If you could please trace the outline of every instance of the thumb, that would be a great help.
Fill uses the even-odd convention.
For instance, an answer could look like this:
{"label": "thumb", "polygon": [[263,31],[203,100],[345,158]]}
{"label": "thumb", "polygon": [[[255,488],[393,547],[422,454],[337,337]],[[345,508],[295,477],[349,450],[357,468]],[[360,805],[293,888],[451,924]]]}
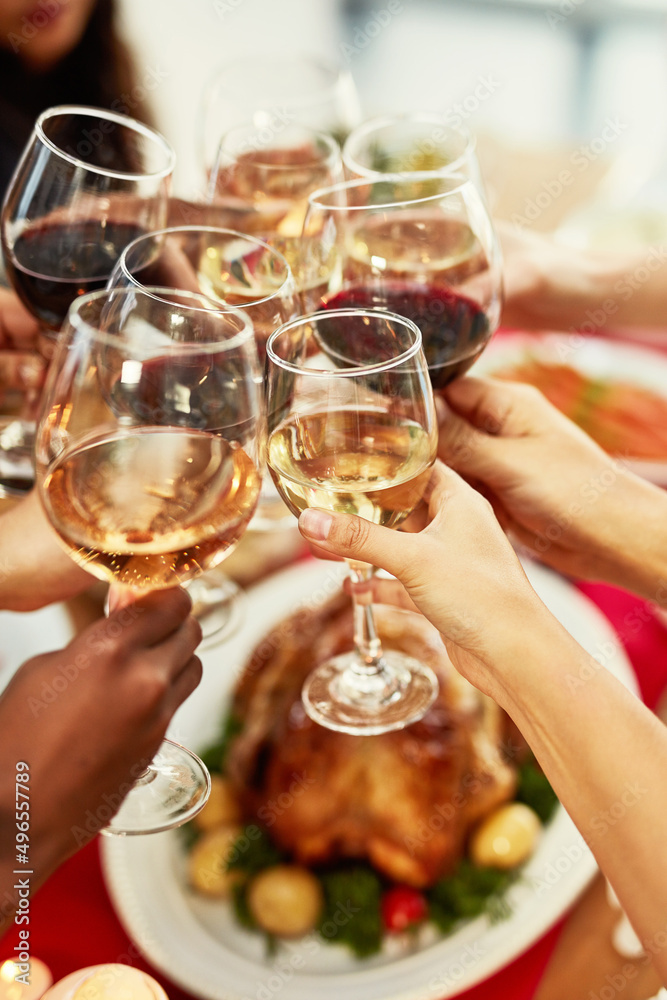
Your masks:
{"label": "thumb", "polygon": [[414,535],[397,532],[354,515],[336,514],[317,508],[307,508],[300,516],[298,525],[301,533],[307,540],[326,552],[331,552],[346,559],[364,562],[385,570],[393,575],[398,576],[414,543]]}
{"label": "thumb", "polygon": [[493,437],[515,437],[533,433],[543,428],[552,409],[540,392],[531,386],[519,383],[486,378],[466,377],[454,381],[444,391],[445,399],[450,408],[481,433]]}

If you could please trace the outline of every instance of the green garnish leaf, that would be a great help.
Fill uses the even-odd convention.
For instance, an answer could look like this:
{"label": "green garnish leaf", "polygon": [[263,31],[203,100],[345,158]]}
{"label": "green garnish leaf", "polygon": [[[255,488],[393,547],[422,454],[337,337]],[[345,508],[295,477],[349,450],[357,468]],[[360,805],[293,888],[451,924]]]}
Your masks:
{"label": "green garnish leaf", "polygon": [[285,857],[274,844],[265,829],[250,823],[244,827],[234,843],[227,865],[227,870],[241,871],[250,877],[269,867],[284,861]]}
{"label": "green garnish leaf", "polygon": [[235,883],[232,888],[232,904],[235,916],[239,924],[245,928],[258,931],[259,927],[249,908],[247,900],[247,882]]}
{"label": "green garnish leaf", "polygon": [[443,933],[449,933],[458,922],[464,919],[472,919],[486,912],[490,914],[491,919],[498,919],[502,893],[506,890],[514,877],[514,873],[492,868],[477,867],[467,860],[463,860],[455,872],[450,876],[440,880],[427,892],[430,918]]}
{"label": "green garnish leaf", "polygon": [[320,935],[328,941],[347,945],[358,958],[367,957],[379,951],[382,944],[383,932],[380,908],[381,893],[382,889],[380,879],[369,867],[355,866],[320,874],[325,900],[322,916],[318,928]]}

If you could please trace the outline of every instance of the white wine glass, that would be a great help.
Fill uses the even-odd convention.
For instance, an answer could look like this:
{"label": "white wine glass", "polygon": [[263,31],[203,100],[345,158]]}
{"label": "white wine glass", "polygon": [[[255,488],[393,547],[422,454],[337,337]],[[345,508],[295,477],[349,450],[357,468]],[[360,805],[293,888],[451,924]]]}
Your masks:
{"label": "white wine glass", "polygon": [[[281,254],[259,238],[229,229],[199,224],[168,228],[144,235],[131,242],[121,254],[108,284],[109,288],[160,286],[168,302],[176,289],[195,291],[207,297],[206,310],[213,306],[221,312],[230,309],[243,311],[252,323],[261,367],[264,361],[266,340],[275,329],[298,313],[297,299],[290,267]],[[199,577],[189,589],[207,643],[216,642],[230,635],[242,620],[243,595],[240,587],[221,568]],[[293,526],[293,519],[273,487],[270,477],[266,476],[252,525],[252,531],[271,531]]]}
{"label": "white wine glass", "polygon": [[381,178],[351,180],[311,194],[301,243],[302,267],[308,289],[307,303],[310,309],[383,308],[409,318],[420,328],[433,388],[439,390],[468,369],[481,353],[499,324],[502,299],[502,270],[499,246],[486,205],[475,184],[461,177],[411,177],[407,175],[387,175]]}
{"label": "white wine glass", "polygon": [[315,190],[343,181],[343,171],[340,147],[330,135],[294,123],[276,133],[251,125],[238,126],[222,137],[210,179],[208,201],[216,209],[234,213],[240,228],[266,241],[286,258],[292,270],[298,292],[304,291],[300,268],[302,230],[310,196]]}
{"label": "white wine glass", "polygon": [[[418,327],[403,317],[378,310],[334,310],[301,317],[276,330],[267,344],[267,463],[277,488],[296,517],[308,506],[357,515],[386,527],[397,528],[422,501],[436,456],[437,428],[433,398]],[[319,665],[307,679],[302,692],[306,713],[323,726],[352,734],[373,735],[405,727],[425,715],[437,694],[437,680],[430,667],[396,650],[382,650],[370,605],[353,599],[355,650]],[[369,578],[373,568],[363,563],[349,561],[351,576],[358,581]]]}
{"label": "white wine glass", "polygon": [[[133,288],[114,292],[96,291],[74,302],[62,331],[44,392],[43,410],[37,436],[38,491],[47,517],[68,554],[88,572],[120,589],[123,603],[142,593],[185,583],[226,558],[247,528],[259,495],[265,442],[263,402],[257,380],[258,365],[252,327],[245,315],[207,309],[204,297],[184,291],[167,303],[152,289],[143,292]],[[104,832],[123,834],[156,832],[182,824],[203,808],[211,783],[203,763],[187,749],[166,739]]]}
{"label": "white wine glass", "polygon": [[473,182],[484,195],[484,185],[476,151],[475,136],[463,127],[454,128],[445,114],[423,111],[378,117],[362,123],[350,131],[341,150],[347,179],[369,178],[379,179],[388,174],[408,174],[412,179],[423,180],[440,177],[457,176]]}

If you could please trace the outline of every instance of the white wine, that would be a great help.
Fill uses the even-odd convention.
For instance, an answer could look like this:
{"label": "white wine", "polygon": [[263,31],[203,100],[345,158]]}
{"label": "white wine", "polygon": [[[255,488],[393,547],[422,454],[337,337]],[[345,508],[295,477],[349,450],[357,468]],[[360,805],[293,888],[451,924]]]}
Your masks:
{"label": "white wine", "polygon": [[313,414],[295,415],[280,425],[269,437],[268,465],[277,488],[290,510],[297,516],[307,507],[319,507],[336,512],[356,514],[377,524],[395,528],[413,511],[423,497],[435,456],[435,440],[418,424],[378,410],[341,409]]}
{"label": "white wine", "polygon": [[254,461],[241,447],[209,432],[187,429],[146,427],[92,438],[63,453],[45,478],[42,494],[51,523],[73,559],[100,579],[142,590],[157,589],[179,585],[219,562],[242,535],[253,514],[259,495],[260,477]]}
{"label": "white wine", "polygon": [[469,224],[433,211],[414,210],[399,213],[394,216],[381,213],[364,218],[363,224],[351,230],[348,239],[346,276],[347,280],[362,281],[379,272],[388,277],[405,277],[433,281],[442,280],[452,285],[477,272],[480,267],[481,247]]}

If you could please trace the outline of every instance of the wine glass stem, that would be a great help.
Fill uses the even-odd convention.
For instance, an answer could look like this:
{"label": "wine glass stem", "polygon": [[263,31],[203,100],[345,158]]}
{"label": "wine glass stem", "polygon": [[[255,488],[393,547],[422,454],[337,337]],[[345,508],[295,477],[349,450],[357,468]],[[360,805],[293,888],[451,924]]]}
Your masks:
{"label": "wine glass stem", "polygon": [[[375,625],[372,602],[367,597],[360,601],[354,590],[352,598],[353,602],[354,640],[358,657],[352,668],[354,672],[362,676],[371,676],[376,675],[381,671],[382,647]],[[354,583],[368,582],[373,576],[373,567],[368,564],[349,561],[350,574]]]}

